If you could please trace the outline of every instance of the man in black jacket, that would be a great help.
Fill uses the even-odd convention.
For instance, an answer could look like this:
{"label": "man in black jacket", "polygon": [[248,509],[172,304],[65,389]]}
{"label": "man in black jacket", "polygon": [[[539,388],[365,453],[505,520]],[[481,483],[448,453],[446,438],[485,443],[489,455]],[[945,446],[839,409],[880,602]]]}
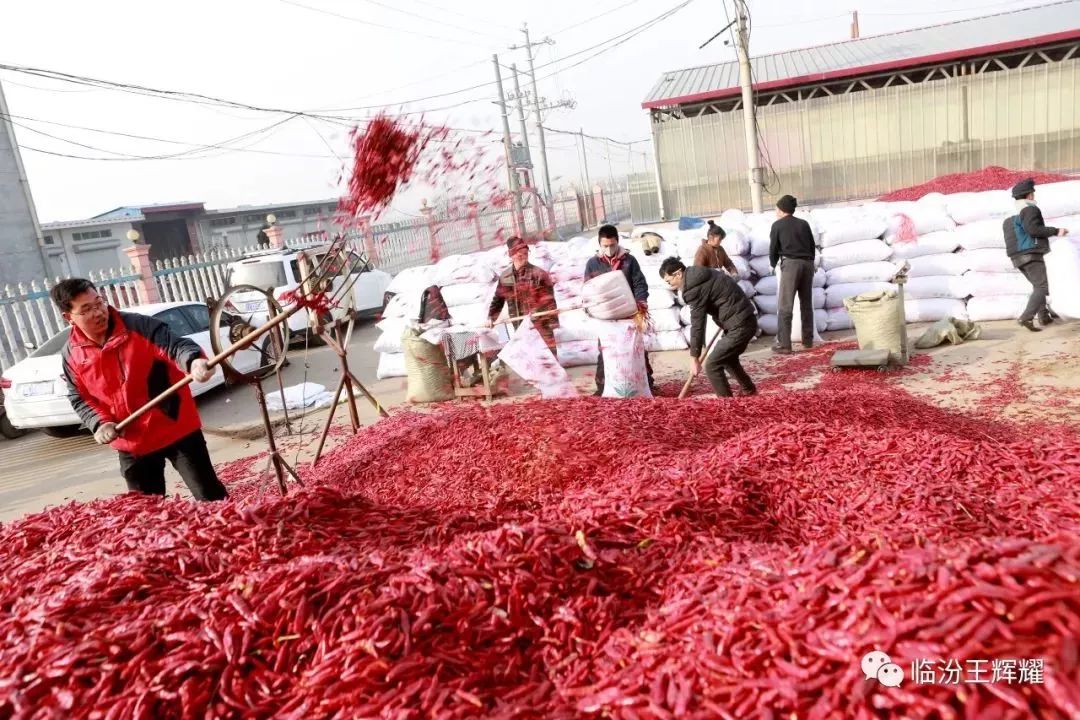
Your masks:
{"label": "man in black jacket", "polygon": [[661,264],[660,275],[675,291],[682,290],[683,299],[691,306],[691,326],[690,351],[692,358],[692,371],[695,376],[701,372],[701,353],[706,343],[706,319],[710,316],[723,331],[722,337],[717,341],[705,363],[706,374],[718,396],[729,397],[733,395],[724,370],[730,372],[747,395],[757,394],[754,384],[739,362],[739,357],[756,335],[757,323],[752,304],[735,280],[720,270],[698,266],[687,267],[677,258],[668,258]]}
{"label": "man in black jacket", "polygon": [[814,332],[813,293],[814,262],[816,249],[815,242],[809,223],[794,216],[798,201],[790,195],[784,195],[777,203],[777,218],[770,231],[770,265],[775,268],[779,264],[782,270],[778,295],[778,331],[774,352],[791,353],[791,334],[794,300],[797,293],[800,302],[803,348],[812,348]]}
{"label": "man in black jacket", "polygon": [[[615,270],[623,272],[631,289],[640,311],[646,313],[648,296],[648,283],[637,260],[625,249],[620,247],[618,229],[613,225],[608,224],[601,227],[598,232],[599,253],[588,260],[584,273],[584,280],[587,281],[599,275]],[[602,395],[604,387],[604,365],[601,351],[598,359],[595,377],[597,388],[595,395]],[[654,388],[653,373],[647,352],[645,352],[645,363],[650,389]]]}
{"label": "man in black jacket", "polygon": [[1027,306],[1018,320],[1019,324],[1031,331],[1041,331],[1033,322],[1037,315],[1042,325],[1047,325],[1059,317],[1047,305],[1049,290],[1044,256],[1050,252],[1049,237],[1067,235],[1067,230],[1046,226],[1041,211],[1035,203],[1035,183],[1030,178],[1015,185],[1012,189],[1012,195],[1017,204],[1018,214],[1006,219],[1003,224],[1006,251],[1014,266],[1022,272],[1033,287]]}

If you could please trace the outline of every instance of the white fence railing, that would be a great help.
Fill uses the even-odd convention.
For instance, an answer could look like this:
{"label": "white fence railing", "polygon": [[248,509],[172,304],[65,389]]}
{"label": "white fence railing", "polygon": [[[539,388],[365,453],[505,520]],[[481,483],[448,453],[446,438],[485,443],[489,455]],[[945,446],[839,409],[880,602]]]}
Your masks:
{"label": "white fence railing", "polygon": [[[61,277],[54,280],[32,281],[28,284],[19,283],[15,287],[5,286],[0,292],[0,369],[5,369],[28,356],[34,348],[39,347],[67,325],[50,299],[49,290]],[[89,273],[89,279],[94,282],[103,296],[115,307],[126,308],[139,304],[137,287],[140,277],[130,268]]]}

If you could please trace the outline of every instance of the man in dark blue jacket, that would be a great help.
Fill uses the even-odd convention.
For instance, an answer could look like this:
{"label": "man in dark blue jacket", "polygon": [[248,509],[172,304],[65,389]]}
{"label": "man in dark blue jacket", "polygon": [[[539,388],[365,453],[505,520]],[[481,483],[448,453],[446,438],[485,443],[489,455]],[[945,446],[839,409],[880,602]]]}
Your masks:
{"label": "man in dark blue jacket", "polygon": [[[609,224],[601,227],[597,233],[600,247],[598,254],[588,260],[584,273],[585,282],[596,276],[615,270],[623,272],[637,302],[640,311],[646,311],[649,292],[647,281],[637,260],[625,249],[620,247],[618,229],[614,226]],[[598,361],[595,376],[597,387],[596,395],[602,395],[604,387],[604,365],[601,351]],[[646,351],[645,362],[650,389],[654,387],[653,373]]]}
{"label": "man in dark blue jacket", "polygon": [[1050,293],[1044,256],[1050,252],[1049,237],[1067,234],[1067,230],[1046,226],[1041,211],[1035,203],[1035,183],[1030,178],[1015,185],[1011,192],[1017,204],[1018,214],[1006,219],[1003,224],[1003,230],[1007,253],[1015,267],[1023,273],[1033,287],[1027,306],[1018,320],[1019,324],[1031,331],[1041,331],[1033,322],[1037,315],[1042,325],[1047,325],[1059,317],[1048,307],[1047,298]]}

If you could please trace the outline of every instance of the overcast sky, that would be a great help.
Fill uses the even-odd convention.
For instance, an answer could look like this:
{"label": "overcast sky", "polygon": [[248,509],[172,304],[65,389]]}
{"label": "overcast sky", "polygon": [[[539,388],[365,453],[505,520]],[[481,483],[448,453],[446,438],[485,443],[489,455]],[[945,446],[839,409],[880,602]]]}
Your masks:
{"label": "overcast sky", "polygon": [[[488,82],[495,77],[490,55],[497,51],[503,64],[526,65],[524,53],[507,48],[524,40],[518,29],[527,20],[535,42],[549,33],[556,43],[538,48],[538,71],[541,96],[575,99],[576,109],[545,112],[546,125],[631,141],[649,137],[648,115],[639,104],[663,71],[733,59],[734,51],[719,38],[701,51],[698,46],[726,24],[722,2],[696,0],[653,27],[593,57],[593,49],[681,4],[682,0],[543,0],[189,0],[179,4],[137,0],[6,0],[0,3],[0,62],[163,89],[200,93],[264,107],[311,111],[360,107],[335,113],[363,118],[382,106],[431,111],[428,116],[460,128],[501,129],[490,86],[437,98],[433,96]],[[332,123],[295,118],[234,145],[260,152],[213,150],[182,159],[102,161],[50,156],[28,148],[91,157],[176,154],[197,145],[218,144],[285,120],[286,115],[168,101],[0,71],[11,114],[25,127],[15,127],[42,222],[88,217],[122,205],[199,200],[214,208],[336,197],[348,129]],[[754,55],[843,40],[848,36],[851,10],[858,9],[863,37],[1041,4],[1046,0],[977,3],[973,0],[819,0],[800,4],[751,0]],[[581,176],[575,138],[548,136],[554,187],[572,184]],[[588,143],[591,180],[609,173],[603,144]],[[612,148],[612,172],[619,175],[630,165],[626,148]],[[43,121],[170,140],[165,143],[52,125]],[[419,191],[399,198],[395,206],[414,213]]]}

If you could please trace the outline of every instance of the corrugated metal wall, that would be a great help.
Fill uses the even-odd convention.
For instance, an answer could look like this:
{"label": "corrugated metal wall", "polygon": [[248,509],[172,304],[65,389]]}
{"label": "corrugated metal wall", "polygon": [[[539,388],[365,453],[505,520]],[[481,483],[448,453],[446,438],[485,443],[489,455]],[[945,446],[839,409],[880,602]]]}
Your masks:
{"label": "corrugated metal wall", "polygon": [[[758,108],[759,127],[776,175],[767,191],[766,204],[789,192],[805,203],[872,197],[949,173],[974,170],[993,164],[1015,169],[1070,171],[1080,169],[1080,60],[1073,60],[865,91]],[[730,207],[750,206],[741,110],[662,122],[655,125],[667,217],[714,214]]]}

